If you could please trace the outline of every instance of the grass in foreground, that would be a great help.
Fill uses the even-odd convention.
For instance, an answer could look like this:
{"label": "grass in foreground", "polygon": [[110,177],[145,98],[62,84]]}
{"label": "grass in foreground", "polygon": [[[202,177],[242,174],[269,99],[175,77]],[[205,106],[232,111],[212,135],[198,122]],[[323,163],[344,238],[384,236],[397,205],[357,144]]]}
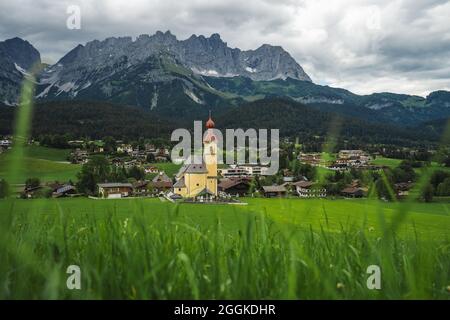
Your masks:
{"label": "grass in foreground", "polygon": [[[412,229],[389,232],[384,225],[396,214],[394,205],[357,201],[348,206],[346,201],[315,201],[249,199],[249,206],[211,205],[174,205],[153,200],[109,200],[68,199],[62,200],[4,201],[0,203],[1,214],[0,251],[0,298],[33,298],[56,299],[68,298],[181,299],[319,299],[392,299],[450,299],[446,289],[450,279],[450,240],[445,232],[450,226],[448,213],[434,214],[435,208],[417,206],[406,224],[413,225]],[[71,264],[80,265],[82,273],[82,291],[66,290],[66,267]],[[380,265],[382,272],[382,290],[368,290],[366,268],[374,264]]]}

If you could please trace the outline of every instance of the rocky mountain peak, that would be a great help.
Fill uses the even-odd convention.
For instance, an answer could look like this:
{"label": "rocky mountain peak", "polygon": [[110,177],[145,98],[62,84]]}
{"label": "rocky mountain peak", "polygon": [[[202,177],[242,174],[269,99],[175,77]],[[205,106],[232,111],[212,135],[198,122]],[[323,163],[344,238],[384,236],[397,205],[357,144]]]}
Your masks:
{"label": "rocky mountain peak", "polygon": [[37,63],[41,63],[40,53],[27,41],[17,37],[13,37],[15,38],[8,39],[3,42],[0,42],[0,49],[5,57],[6,55],[9,61],[15,63],[25,70],[27,70],[31,68],[33,64]]}
{"label": "rocky mountain peak", "polygon": [[16,105],[17,103],[21,84],[28,71],[36,64],[40,64],[41,62],[40,54],[29,42],[17,37],[0,42],[0,102],[9,105]]}
{"label": "rocky mountain peak", "polygon": [[[278,46],[263,45],[255,50],[243,51],[237,48],[231,48],[223,41],[218,33],[214,33],[207,37],[194,34],[185,40],[180,40],[168,30],[164,32],[158,31],[152,35],[142,34],[133,41],[131,37],[109,37],[102,41],[96,40],[90,41],[84,46],[78,46],[72,50],[60,60],[60,64],[50,68],[50,74],[44,75],[44,83],[54,82],[58,78],[65,83],[71,82],[75,79],[80,82],[79,75],[95,73],[95,77],[102,78],[109,75],[100,75],[99,70],[108,70],[108,74],[113,74],[119,67],[127,67],[141,63],[151,56],[163,53],[171,56],[181,63],[185,67],[200,75],[223,77],[245,76],[253,80],[270,80],[291,78],[306,81],[312,81],[298,63],[282,48]],[[89,82],[93,80],[91,75]]]}

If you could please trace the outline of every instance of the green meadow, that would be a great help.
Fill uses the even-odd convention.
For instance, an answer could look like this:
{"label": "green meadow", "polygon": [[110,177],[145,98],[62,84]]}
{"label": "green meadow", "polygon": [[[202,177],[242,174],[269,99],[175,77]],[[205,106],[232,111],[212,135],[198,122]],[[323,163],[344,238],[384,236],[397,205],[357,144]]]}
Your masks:
{"label": "green meadow", "polygon": [[[382,157],[378,157],[371,162],[375,165],[386,166],[392,168],[398,167],[401,163],[404,160],[391,158]],[[450,168],[439,165],[437,162],[431,162],[431,164],[427,167],[428,169],[437,170],[450,171]],[[422,169],[424,168],[415,168],[416,173],[421,173]]]}
{"label": "green meadow", "polygon": [[375,165],[386,166],[394,168],[395,167],[399,166],[402,160],[398,159],[389,158],[383,157],[378,157],[374,159],[373,158],[372,163]]}
{"label": "green meadow", "polygon": [[[338,299],[449,299],[450,271],[450,215],[448,202],[422,203],[390,203],[364,199],[353,200],[243,199],[248,205],[175,204],[154,199],[95,200],[83,198],[67,199],[5,200],[0,203],[0,298],[65,299]],[[66,288],[66,267],[77,264],[81,269],[82,289],[71,291]],[[381,290],[368,290],[366,283],[369,274],[365,271],[369,265],[378,265],[381,269]]]}
{"label": "green meadow", "polygon": [[10,177],[8,169],[13,161],[14,163],[14,154],[9,151],[0,155],[0,178],[5,178],[10,184],[23,184],[27,178],[38,178],[42,181],[76,181],[76,174],[81,170],[81,165],[71,164],[66,160],[71,150],[50,148],[35,145],[31,145],[23,148],[24,155],[21,159],[21,165],[22,169],[13,177]]}
{"label": "green meadow", "polygon": [[[149,166],[153,166],[157,168],[158,168],[159,171],[164,171],[168,176],[172,178],[178,171],[181,166],[171,162],[161,162],[157,163],[153,163],[148,165]],[[148,176],[151,177],[152,177],[156,175],[154,174],[150,175]]]}

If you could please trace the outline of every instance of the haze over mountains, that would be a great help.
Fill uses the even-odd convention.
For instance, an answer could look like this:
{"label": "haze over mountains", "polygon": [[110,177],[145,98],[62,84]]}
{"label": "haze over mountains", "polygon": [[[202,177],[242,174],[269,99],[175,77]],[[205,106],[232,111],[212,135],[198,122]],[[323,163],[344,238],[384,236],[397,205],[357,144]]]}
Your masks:
{"label": "haze over mountains", "polygon": [[[265,44],[254,50],[243,51],[237,48],[229,48],[217,33],[207,37],[193,35],[185,40],[179,40],[168,31],[164,33],[159,31],[153,35],[142,35],[134,40],[130,37],[108,38],[102,41],[94,40],[84,45],[78,45],[53,65],[47,66],[37,78],[36,99],[40,101],[82,100],[111,102],[122,105],[138,106],[164,117],[175,115],[182,118],[203,117],[208,109],[221,112],[245,103],[266,98],[281,97],[288,98],[320,110],[334,112],[370,121],[412,125],[450,117],[450,91],[435,91],[425,98],[416,96],[388,93],[377,93],[369,95],[357,95],[347,90],[314,84],[300,65],[282,47]],[[39,52],[28,42],[18,38],[0,42],[0,101],[7,105],[17,105],[20,84],[28,69],[35,63],[41,63]]]}

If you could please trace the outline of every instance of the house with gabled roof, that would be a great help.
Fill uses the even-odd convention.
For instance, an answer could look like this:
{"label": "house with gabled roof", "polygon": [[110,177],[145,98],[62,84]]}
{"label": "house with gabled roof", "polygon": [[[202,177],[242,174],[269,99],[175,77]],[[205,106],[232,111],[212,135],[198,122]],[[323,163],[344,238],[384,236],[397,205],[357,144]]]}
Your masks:
{"label": "house with gabled roof", "polygon": [[154,188],[154,191],[158,193],[160,192],[164,192],[168,190],[172,189],[173,185],[172,179],[167,176],[164,171],[161,171],[153,178],[149,185]]}

